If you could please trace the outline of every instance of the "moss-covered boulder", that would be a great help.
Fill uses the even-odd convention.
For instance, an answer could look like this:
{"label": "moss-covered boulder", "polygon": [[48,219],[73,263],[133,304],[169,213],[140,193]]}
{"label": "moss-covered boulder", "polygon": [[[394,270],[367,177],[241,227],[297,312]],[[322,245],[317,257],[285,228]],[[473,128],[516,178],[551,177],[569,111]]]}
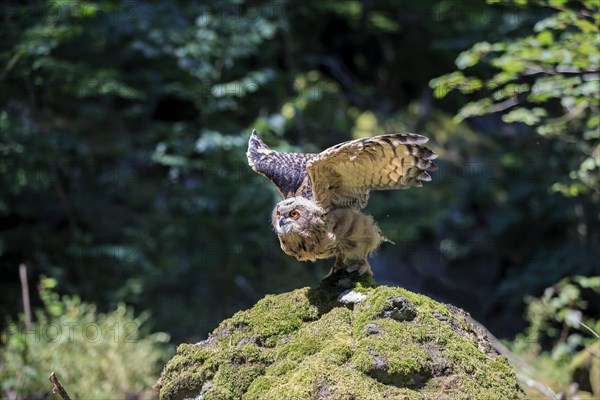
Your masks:
{"label": "moss-covered boulder", "polygon": [[375,285],[371,277],[332,276],[316,288],[305,288],[282,294],[267,296],[250,309],[239,312],[219,325],[206,341],[195,344],[180,344],[176,356],[166,365],[156,386],[162,399],[245,400],[356,399],[372,400],[383,399],[525,399],[512,369],[505,358],[495,352],[482,330],[472,323],[466,312],[400,288]]}

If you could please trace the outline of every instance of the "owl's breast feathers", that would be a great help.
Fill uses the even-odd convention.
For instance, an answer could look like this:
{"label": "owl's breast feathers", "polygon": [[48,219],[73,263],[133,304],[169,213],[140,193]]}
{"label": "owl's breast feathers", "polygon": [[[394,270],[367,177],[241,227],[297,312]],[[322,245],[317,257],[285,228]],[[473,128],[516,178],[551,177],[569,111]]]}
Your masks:
{"label": "owl's breast feathers", "polygon": [[305,153],[295,153],[279,152],[272,150],[260,139],[255,131],[253,131],[248,143],[247,157],[250,167],[256,172],[265,176],[274,183],[281,195],[284,199],[296,196],[301,196],[309,199],[312,198],[312,185],[306,169],[308,162],[317,157],[317,154]]}

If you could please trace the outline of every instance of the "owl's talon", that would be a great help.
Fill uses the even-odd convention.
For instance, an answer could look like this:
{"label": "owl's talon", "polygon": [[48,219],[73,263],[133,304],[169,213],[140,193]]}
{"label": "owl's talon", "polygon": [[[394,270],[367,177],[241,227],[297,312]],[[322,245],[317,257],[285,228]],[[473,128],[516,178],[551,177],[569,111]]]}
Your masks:
{"label": "owl's talon", "polygon": [[370,264],[369,264],[367,260],[361,260],[361,262],[358,268],[357,269],[359,275],[361,276],[365,274],[366,273],[370,275],[373,275]]}

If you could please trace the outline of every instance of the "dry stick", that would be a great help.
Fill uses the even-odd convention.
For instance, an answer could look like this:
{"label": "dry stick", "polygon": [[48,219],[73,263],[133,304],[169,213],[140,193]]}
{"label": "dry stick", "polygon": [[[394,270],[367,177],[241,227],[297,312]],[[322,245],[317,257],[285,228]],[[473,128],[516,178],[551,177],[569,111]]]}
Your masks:
{"label": "dry stick", "polygon": [[597,333],[591,328],[585,324],[581,321],[578,320],[577,322],[591,332],[596,338],[600,338],[600,334],[599,336],[598,333]]}
{"label": "dry stick", "polygon": [[551,399],[560,399],[562,398],[558,395],[547,386],[538,382],[531,378],[521,374],[516,373],[518,380],[529,387],[536,389],[542,393],[546,396]]}
{"label": "dry stick", "polygon": [[27,330],[31,330],[32,316],[31,317],[30,301],[28,284],[27,275],[27,269],[25,264],[20,264],[19,269],[20,278],[22,290],[22,294],[24,310],[25,318],[25,325]]}
{"label": "dry stick", "polygon": [[55,374],[55,372],[52,372],[49,377],[50,382],[53,384],[53,393],[58,393],[63,400],[71,400],[70,396],[68,394],[58,379]]}

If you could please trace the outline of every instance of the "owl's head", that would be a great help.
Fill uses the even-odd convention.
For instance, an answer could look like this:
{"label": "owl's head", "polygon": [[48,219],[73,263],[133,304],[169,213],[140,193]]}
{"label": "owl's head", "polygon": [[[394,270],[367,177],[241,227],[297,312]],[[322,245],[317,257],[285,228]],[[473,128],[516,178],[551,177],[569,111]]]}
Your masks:
{"label": "owl's head", "polygon": [[325,210],[314,202],[303,197],[293,197],[279,202],[275,207],[272,214],[272,225],[276,232],[280,236],[284,236],[292,234],[301,234],[306,235],[310,233],[308,230],[311,226],[323,224],[325,221]]}

